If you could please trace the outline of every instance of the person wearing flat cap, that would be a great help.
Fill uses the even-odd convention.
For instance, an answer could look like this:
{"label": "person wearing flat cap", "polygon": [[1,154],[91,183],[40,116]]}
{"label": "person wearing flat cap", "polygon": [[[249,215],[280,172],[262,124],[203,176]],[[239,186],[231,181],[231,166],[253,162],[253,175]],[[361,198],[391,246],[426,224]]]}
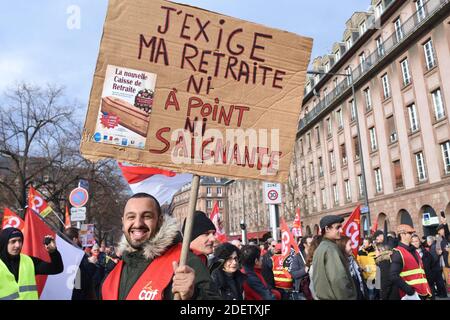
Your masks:
{"label": "person wearing flat cap", "polygon": [[35,257],[31,257],[21,253],[23,245],[24,234],[18,229],[14,228],[5,228],[0,233],[0,300],[38,300],[38,292],[36,282],[35,275],[51,275],[63,272],[64,268],[62,259],[60,253],[57,251],[54,239],[50,236],[44,237],[49,239],[44,244],[46,250],[49,254],[51,262],[49,263]]}
{"label": "person wearing flat cap", "polygon": [[335,215],[330,215],[323,217],[320,221],[320,226],[323,238],[320,244],[316,250],[313,257],[313,280],[315,295],[320,300],[357,300],[357,292],[356,287],[349,270],[347,266],[347,259],[339,248],[336,243],[341,237],[343,218]]}
{"label": "person wearing flat cap", "polygon": [[392,263],[391,264],[390,277],[394,284],[399,290],[400,298],[404,298],[406,294],[411,297],[415,295],[423,300],[431,298],[432,294],[426,278],[422,259],[413,246],[411,246],[411,241],[412,237],[415,233],[415,230],[410,225],[404,224],[400,224],[397,228],[397,233],[399,240],[398,246],[393,251],[391,258]]}
{"label": "person wearing flat cap", "polygon": [[[194,216],[190,246],[190,250],[197,256],[201,259],[206,267],[208,263],[208,255],[212,254],[213,252],[214,243],[216,239],[215,232],[216,234],[216,229],[214,225],[204,212],[200,211],[195,211]],[[183,237],[185,232],[186,218],[183,223],[182,229]]]}

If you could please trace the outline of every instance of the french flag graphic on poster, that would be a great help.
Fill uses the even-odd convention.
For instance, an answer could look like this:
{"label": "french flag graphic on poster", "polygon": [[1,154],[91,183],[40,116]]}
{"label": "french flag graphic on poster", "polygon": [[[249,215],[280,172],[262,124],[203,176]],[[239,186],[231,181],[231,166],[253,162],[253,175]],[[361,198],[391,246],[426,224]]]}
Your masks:
{"label": "french flag graphic on poster", "polygon": [[13,227],[21,230],[22,232],[24,225],[24,221],[20,218],[21,217],[9,209],[5,207],[2,222],[2,229]]}
{"label": "french flag graphic on poster", "polygon": [[35,257],[50,263],[50,257],[43,244],[43,240],[46,235],[51,235],[55,240],[57,249],[60,253],[63,261],[64,269],[62,273],[55,275],[37,275],[36,280],[38,288],[38,292],[40,300],[71,300],[74,287],[76,284],[76,277],[84,252],[62,238],[45,223],[38,215],[28,208],[25,219],[25,225],[23,230],[24,238],[22,253]]}
{"label": "french flag graphic on poster", "polygon": [[226,242],[228,241],[227,236],[223,228],[222,222],[220,217],[219,206],[217,201],[216,201],[212,211],[211,210],[210,219],[213,223],[216,229],[216,236],[218,240],[222,243]]}
{"label": "french flag graphic on poster", "polygon": [[192,181],[192,174],[178,174],[172,171],[149,167],[135,166],[123,163],[118,163],[124,177],[127,181],[131,189],[134,194],[141,192],[150,194],[156,198],[161,205],[167,202],[170,202],[174,194],[184,185]]}

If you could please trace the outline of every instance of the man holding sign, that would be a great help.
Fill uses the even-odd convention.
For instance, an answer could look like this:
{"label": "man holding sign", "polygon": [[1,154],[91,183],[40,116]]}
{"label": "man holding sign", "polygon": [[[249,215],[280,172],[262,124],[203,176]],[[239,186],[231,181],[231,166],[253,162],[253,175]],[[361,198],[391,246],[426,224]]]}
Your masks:
{"label": "man holding sign", "polygon": [[102,289],[102,299],[107,300],[152,300],[173,299],[174,293],[179,293],[182,300],[195,299],[219,299],[218,293],[211,288],[211,279],[202,262],[193,254],[189,254],[186,266],[178,266],[181,251],[179,227],[176,219],[162,214],[159,203],[153,196],[143,193],[138,193],[131,197],[126,204],[122,219],[124,236],[122,238],[119,249],[122,253],[123,258],[105,279]]}
{"label": "man holding sign", "polygon": [[323,239],[314,254],[313,261],[313,279],[315,294],[319,300],[357,300],[357,295],[356,288],[349,271],[346,259],[343,253],[339,248],[336,243],[341,237],[343,217],[329,215],[324,217],[320,221],[320,227],[322,231]]}

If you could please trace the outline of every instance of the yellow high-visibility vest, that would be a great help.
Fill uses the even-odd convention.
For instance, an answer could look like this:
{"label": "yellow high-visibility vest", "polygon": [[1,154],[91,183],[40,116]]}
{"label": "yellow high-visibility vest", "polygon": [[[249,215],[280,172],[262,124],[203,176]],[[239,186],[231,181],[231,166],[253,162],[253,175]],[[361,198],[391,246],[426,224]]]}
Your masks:
{"label": "yellow high-visibility vest", "polygon": [[34,265],[32,259],[28,256],[20,253],[19,277],[17,283],[14,276],[0,258],[0,300],[38,300],[38,293],[36,283]]}

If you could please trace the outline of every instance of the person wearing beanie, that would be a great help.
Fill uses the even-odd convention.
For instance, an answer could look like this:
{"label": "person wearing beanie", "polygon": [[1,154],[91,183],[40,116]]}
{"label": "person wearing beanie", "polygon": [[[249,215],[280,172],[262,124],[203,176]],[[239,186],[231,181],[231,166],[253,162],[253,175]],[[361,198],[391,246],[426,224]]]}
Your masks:
{"label": "person wearing beanie", "polygon": [[49,254],[51,260],[50,264],[38,258],[29,256],[21,253],[23,245],[24,236],[20,230],[15,228],[5,228],[0,233],[0,300],[38,300],[38,294],[35,275],[51,275],[60,273],[64,271],[63,262],[60,253],[57,251],[55,241],[51,236],[46,236],[50,239],[44,242],[45,249]]}
{"label": "person wearing beanie", "polygon": [[215,253],[215,261],[211,267],[211,276],[216,285],[223,300],[243,300],[243,285],[247,277],[239,270],[240,266],[240,251],[237,247],[230,243],[223,243],[216,248]]}
{"label": "person wearing beanie", "polygon": [[[204,212],[200,211],[195,211],[194,216],[190,246],[190,250],[201,259],[205,266],[207,265],[208,261],[208,255],[213,254],[213,248],[216,237],[215,238],[216,229],[214,225]],[[185,232],[186,218],[184,220],[182,228],[183,236]]]}
{"label": "person wearing beanie", "polygon": [[162,213],[158,200],[150,194],[144,193],[137,193],[128,199],[125,205],[122,220],[122,227],[123,235],[119,245],[119,252],[123,257],[107,276],[102,284],[101,293],[102,300],[173,300],[176,293],[183,300],[202,300],[221,299],[212,281],[208,270],[194,254],[188,252],[187,260],[185,266],[178,266],[181,257],[182,239],[179,229],[179,225],[176,218]]}

